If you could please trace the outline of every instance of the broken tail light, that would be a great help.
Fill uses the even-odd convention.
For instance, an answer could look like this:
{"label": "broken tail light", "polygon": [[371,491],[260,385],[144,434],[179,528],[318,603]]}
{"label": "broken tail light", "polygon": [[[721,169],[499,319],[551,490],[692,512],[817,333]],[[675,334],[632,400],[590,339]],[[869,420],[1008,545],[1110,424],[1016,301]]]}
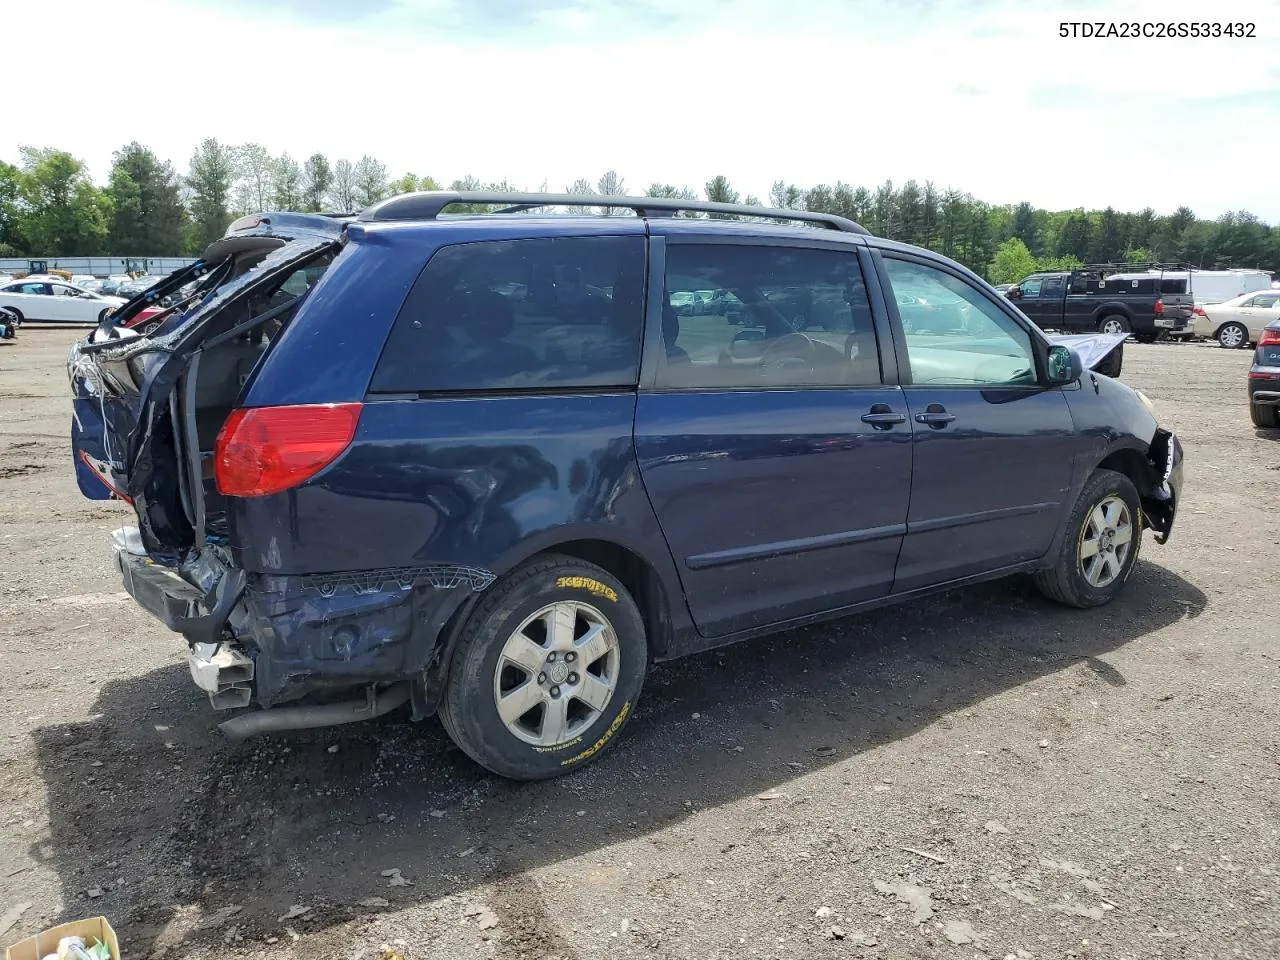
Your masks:
{"label": "broken tail light", "polygon": [[250,497],[265,496],[298,486],[321,471],[346,450],[354,436],[362,408],[361,403],[343,403],[235,409],[222,426],[215,445],[214,474],[218,490],[225,496]]}

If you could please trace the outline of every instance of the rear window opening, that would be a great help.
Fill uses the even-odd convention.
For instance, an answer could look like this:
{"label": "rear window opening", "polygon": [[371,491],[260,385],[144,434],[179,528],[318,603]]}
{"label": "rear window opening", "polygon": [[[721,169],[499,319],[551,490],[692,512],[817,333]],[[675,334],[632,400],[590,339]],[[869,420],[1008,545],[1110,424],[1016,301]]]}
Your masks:
{"label": "rear window opening", "polygon": [[325,272],[336,254],[327,251],[316,259],[292,271],[278,283],[229,306],[210,332],[206,342],[212,345],[200,350],[193,380],[185,382],[189,415],[186,432],[188,436],[193,422],[200,467],[200,492],[204,506],[204,525],[207,536],[218,538],[227,536],[225,503],[214,481],[213,455],[219,432],[235,408],[255,369],[293,317],[306,295]]}
{"label": "rear window opening", "polygon": [[[156,412],[147,467],[151,472],[146,500],[153,527],[161,522],[170,531],[168,547],[197,547],[210,540],[217,542],[227,537],[225,502],[214,480],[213,457],[219,432],[235,408],[255,370],[338,253],[327,249],[265,283],[247,275],[251,268],[237,269],[238,278],[228,280],[210,295],[226,301],[202,322],[198,333],[200,345],[192,352],[170,395],[166,410]],[[181,341],[183,324],[174,331]],[[255,266],[262,266],[262,258],[254,256]]]}

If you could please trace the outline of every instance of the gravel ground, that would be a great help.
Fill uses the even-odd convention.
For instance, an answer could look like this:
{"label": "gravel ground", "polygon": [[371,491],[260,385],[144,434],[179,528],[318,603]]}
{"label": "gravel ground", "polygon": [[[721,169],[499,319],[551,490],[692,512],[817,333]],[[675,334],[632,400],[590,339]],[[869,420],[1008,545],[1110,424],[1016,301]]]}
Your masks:
{"label": "gravel ground", "polygon": [[1170,545],[1150,542],[1122,600],[1099,612],[1055,609],[1020,580],[997,583],[656,667],[627,735],[603,761],[562,781],[520,786],[484,775],[451,746],[434,721],[413,726],[404,718],[243,743],[225,741],[186,671],[183,645],[123,596],[109,560],[108,532],[129,518],[125,506],[81,499],[69,463],[65,357],[71,331],[24,329],[16,343],[0,345],[0,534],[8,574],[0,594],[0,642],[8,693],[0,702],[0,944],[68,919],[105,913],[119,929],[127,957],[376,958],[384,947],[407,958],[761,957],[996,958],[1280,957],[1279,632],[1267,605],[1280,539],[1274,500],[1280,435],[1254,431],[1242,398],[1249,353],[1206,346],[1128,345],[1123,379],[1147,392],[1187,446],[1186,498]]}

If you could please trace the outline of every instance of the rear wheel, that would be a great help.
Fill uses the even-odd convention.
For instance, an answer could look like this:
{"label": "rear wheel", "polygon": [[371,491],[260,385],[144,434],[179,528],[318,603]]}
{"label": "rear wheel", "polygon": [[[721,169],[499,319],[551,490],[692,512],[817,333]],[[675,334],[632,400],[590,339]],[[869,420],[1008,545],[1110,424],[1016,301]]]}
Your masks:
{"label": "rear wheel", "polygon": [[1137,561],[1142,539],[1140,500],[1136,489],[1126,475],[1099,468],[1088,480],[1068,518],[1066,532],[1052,567],[1037,574],[1034,581],[1045,596],[1060,603],[1081,608],[1095,607],[1110,602],[1122,589]]}
{"label": "rear wheel", "polygon": [[1258,428],[1269,429],[1280,426],[1280,410],[1275,405],[1250,402],[1250,414],[1253,425]]}
{"label": "rear wheel", "polygon": [[475,761],[498,775],[523,780],[545,779],[569,773],[600,757],[635,709],[647,666],[647,645],[643,622],[636,604],[621,583],[604,569],[568,556],[551,555],[530,563],[496,584],[472,614],[450,662],[440,714],[444,727],[457,745]]}
{"label": "rear wheel", "polygon": [[1216,337],[1221,347],[1229,349],[1243,348],[1248,345],[1249,338],[1247,329],[1239,323],[1231,322],[1223,325],[1218,331]]}
{"label": "rear wheel", "polygon": [[1099,332],[1108,334],[1129,333],[1131,329],[1128,319],[1120,314],[1108,314],[1100,319],[1098,327]]}

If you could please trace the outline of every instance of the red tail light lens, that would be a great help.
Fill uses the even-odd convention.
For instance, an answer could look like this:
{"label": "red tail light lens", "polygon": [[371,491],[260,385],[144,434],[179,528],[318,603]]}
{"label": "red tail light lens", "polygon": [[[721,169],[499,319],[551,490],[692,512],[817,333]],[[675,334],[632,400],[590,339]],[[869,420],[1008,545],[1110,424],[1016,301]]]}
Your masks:
{"label": "red tail light lens", "polygon": [[1154,313],[1157,315],[1161,315],[1163,312],[1163,303],[1161,299],[1156,299],[1154,306]]}
{"label": "red tail light lens", "polygon": [[1280,330],[1274,329],[1268,327],[1263,330],[1261,338],[1257,341],[1257,346],[1276,345],[1280,345]]}
{"label": "red tail light lens", "polygon": [[1200,317],[1205,317],[1207,316],[1203,308],[1197,306],[1193,308],[1193,314]]}
{"label": "red tail light lens", "polygon": [[215,446],[214,473],[218,490],[225,496],[250,497],[265,496],[298,486],[334,461],[349,445],[355,433],[362,409],[361,403],[345,403],[235,409],[220,430]]}

